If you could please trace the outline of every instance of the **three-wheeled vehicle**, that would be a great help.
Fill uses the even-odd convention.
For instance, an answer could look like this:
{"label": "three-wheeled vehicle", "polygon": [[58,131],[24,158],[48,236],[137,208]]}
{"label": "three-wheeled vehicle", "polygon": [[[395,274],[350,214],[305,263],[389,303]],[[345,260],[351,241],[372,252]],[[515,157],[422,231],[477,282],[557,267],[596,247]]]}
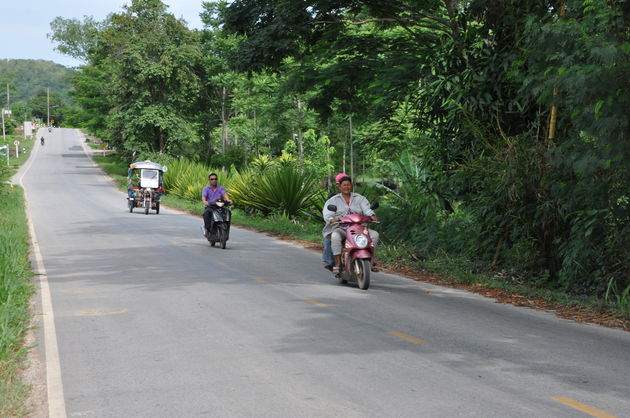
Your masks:
{"label": "three-wheeled vehicle", "polygon": [[163,185],[163,173],[167,171],[167,167],[151,161],[140,161],[131,164],[128,173],[127,185],[128,195],[128,206],[130,213],[135,208],[139,207],[144,209],[144,213],[148,214],[150,210],[155,210],[159,215],[160,207],[160,200],[161,196],[164,192]]}

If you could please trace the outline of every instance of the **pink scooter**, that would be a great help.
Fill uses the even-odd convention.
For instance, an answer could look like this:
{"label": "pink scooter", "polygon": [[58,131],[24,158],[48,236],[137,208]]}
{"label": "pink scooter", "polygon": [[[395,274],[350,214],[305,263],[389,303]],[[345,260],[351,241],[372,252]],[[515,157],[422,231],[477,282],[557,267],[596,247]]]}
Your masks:
{"label": "pink scooter", "polygon": [[[335,275],[337,279],[340,283],[345,284],[349,281],[357,282],[359,288],[363,290],[368,290],[370,283],[370,276],[372,260],[374,258],[375,248],[372,242],[367,226],[372,220],[371,216],[366,216],[359,214],[351,214],[340,217],[338,222],[336,222],[337,228],[343,229],[346,233],[341,260],[340,272]],[[337,206],[328,204],[327,209],[333,212],[337,212]],[[371,207],[375,209],[379,206],[376,202]]]}

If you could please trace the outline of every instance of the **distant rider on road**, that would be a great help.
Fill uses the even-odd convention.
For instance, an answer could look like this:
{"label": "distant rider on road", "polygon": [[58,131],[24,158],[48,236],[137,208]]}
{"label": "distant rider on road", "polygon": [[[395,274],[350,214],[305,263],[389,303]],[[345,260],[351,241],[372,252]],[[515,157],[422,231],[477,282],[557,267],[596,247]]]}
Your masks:
{"label": "distant rider on road", "polygon": [[229,197],[226,190],[223,186],[218,185],[218,177],[216,173],[211,173],[208,177],[209,185],[204,188],[202,192],[202,201],[206,208],[203,215],[204,223],[204,237],[211,229],[213,208],[210,204],[210,202],[222,199],[231,204],[232,202]]}

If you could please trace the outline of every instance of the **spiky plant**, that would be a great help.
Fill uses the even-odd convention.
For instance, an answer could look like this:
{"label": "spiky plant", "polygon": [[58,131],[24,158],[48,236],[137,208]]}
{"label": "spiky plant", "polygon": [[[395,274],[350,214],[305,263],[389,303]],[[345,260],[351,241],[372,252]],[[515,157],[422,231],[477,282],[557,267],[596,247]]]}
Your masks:
{"label": "spiky plant", "polygon": [[243,208],[260,212],[264,214],[277,213],[293,218],[302,215],[307,215],[316,204],[321,193],[317,186],[319,181],[311,174],[303,172],[291,164],[275,167],[261,174],[250,171],[242,172],[234,178],[230,185],[230,195]]}

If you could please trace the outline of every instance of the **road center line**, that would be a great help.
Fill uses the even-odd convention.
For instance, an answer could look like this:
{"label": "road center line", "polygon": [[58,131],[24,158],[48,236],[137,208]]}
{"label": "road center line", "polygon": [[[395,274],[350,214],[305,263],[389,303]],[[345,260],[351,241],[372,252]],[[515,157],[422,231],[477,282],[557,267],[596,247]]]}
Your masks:
{"label": "road center line", "polygon": [[87,310],[81,311],[77,314],[80,316],[98,316],[113,315],[125,313],[127,312],[127,309],[122,309],[118,310],[108,311],[100,310],[102,311],[96,310]]}
{"label": "road center line", "polygon": [[254,277],[254,281],[255,280],[260,283],[268,283],[268,281],[259,277]]}
{"label": "road center line", "polygon": [[426,344],[426,342],[420,339],[410,336],[406,334],[395,331],[391,331],[387,334],[395,336],[409,342],[416,344]]}
{"label": "road center line", "polygon": [[314,305],[321,307],[326,307],[329,305],[311,298],[307,298],[306,301]]}
{"label": "road center line", "polygon": [[612,415],[580,402],[568,397],[556,397],[550,399],[580,411],[597,418],[618,418],[614,415]]}
{"label": "road center line", "polygon": [[229,267],[228,265],[222,262],[218,262],[217,264],[222,266],[225,267]]}

